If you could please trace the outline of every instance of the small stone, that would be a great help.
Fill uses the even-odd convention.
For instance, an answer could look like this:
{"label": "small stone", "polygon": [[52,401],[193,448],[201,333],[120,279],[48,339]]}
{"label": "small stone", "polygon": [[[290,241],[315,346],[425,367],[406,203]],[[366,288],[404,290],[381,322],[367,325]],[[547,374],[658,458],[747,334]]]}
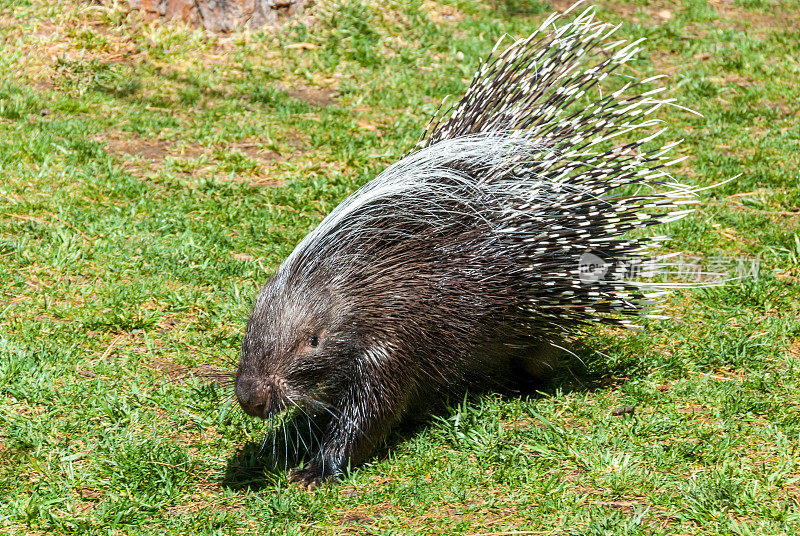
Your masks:
{"label": "small stone", "polygon": [[666,21],[666,20],[670,20],[672,17],[672,12],[668,10],[664,9],[657,11],[656,15],[660,18]]}
{"label": "small stone", "polygon": [[245,253],[233,253],[231,254],[233,258],[234,259],[238,261],[243,262],[253,261],[254,259],[253,257]]}
{"label": "small stone", "polygon": [[615,409],[611,412],[611,415],[614,416],[633,415],[635,411],[635,406],[625,405],[627,406],[622,406]]}

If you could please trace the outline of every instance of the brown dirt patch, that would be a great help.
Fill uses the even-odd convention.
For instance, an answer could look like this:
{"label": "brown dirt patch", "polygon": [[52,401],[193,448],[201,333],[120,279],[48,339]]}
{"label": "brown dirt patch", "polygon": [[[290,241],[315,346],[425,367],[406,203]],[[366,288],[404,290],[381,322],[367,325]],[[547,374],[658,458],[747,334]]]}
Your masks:
{"label": "brown dirt patch", "polygon": [[484,507],[482,501],[472,500],[460,505],[442,505],[412,519],[407,517],[387,504],[376,505],[369,508],[356,508],[337,511],[335,515],[339,522],[338,533],[349,534],[371,534],[373,529],[380,525],[380,520],[387,515],[405,519],[403,526],[418,529],[435,525],[443,519],[450,523],[467,522],[480,526],[482,531],[492,531],[487,533],[512,534],[516,532],[497,532],[506,527],[524,527],[527,523],[518,517],[518,509],[513,507],[495,510]]}
{"label": "brown dirt patch", "polygon": [[705,412],[707,408],[703,405],[689,404],[691,405],[686,405],[678,407],[678,412],[686,414],[700,414]]}
{"label": "brown dirt patch", "polygon": [[549,2],[552,6],[554,11],[559,11],[557,12],[563,13],[564,12],[576,3],[572,0],[552,0]]}
{"label": "brown dirt patch", "polygon": [[89,487],[84,488],[77,489],[77,494],[83,501],[87,501],[90,505],[97,502],[103,498],[104,493],[101,489]]}
{"label": "brown dirt patch", "polygon": [[800,486],[796,482],[800,479],[800,475],[796,474],[786,474],[786,480],[792,482],[784,485],[781,494],[784,500],[789,501],[793,504],[795,509],[800,508]]}
{"label": "brown dirt patch", "polygon": [[719,0],[712,0],[710,3],[719,14],[722,19],[726,19],[721,24],[739,31],[746,31],[751,34],[759,37],[775,31],[776,27],[788,30],[800,28],[800,13],[783,7],[780,2],[772,3],[766,11],[754,11],[727,1]]}
{"label": "brown dirt patch", "polygon": [[[708,3],[719,15],[719,25],[750,33],[756,35],[772,31],[776,28],[784,28],[788,30],[795,28],[800,28],[800,13],[784,8],[779,2],[771,4],[768,10],[760,11],[747,9],[728,0],[712,0]],[[650,26],[665,23],[674,18],[681,8],[676,2],[658,0],[644,5],[637,5],[632,3],[607,1],[599,3],[602,7],[609,10],[630,21]],[[559,11],[563,11],[573,4],[573,0],[556,0],[550,3]],[[685,30],[689,33],[694,33],[691,23]]]}
{"label": "brown dirt patch", "polygon": [[663,529],[672,524],[674,520],[663,507],[651,505],[645,498],[636,497],[629,499],[622,499],[610,501],[590,500],[589,503],[598,506],[612,509],[620,511],[629,516],[635,515],[639,511],[646,509],[647,513],[642,518],[643,523],[650,526],[658,526]]}
{"label": "brown dirt patch", "polygon": [[253,142],[242,142],[240,143],[232,144],[230,147],[241,152],[253,160],[263,162],[278,161],[282,161],[286,159],[282,154],[276,151],[265,148]]}
{"label": "brown dirt patch", "polygon": [[576,481],[582,479],[586,475],[586,471],[582,469],[571,469],[570,472],[564,475],[563,478],[564,481]]}
{"label": "brown dirt patch", "polygon": [[107,144],[108,150],[113,153],[122,154],[143,159],[155,163],[161,163],[165,157],[169,155],[171,144],[163,140],[128,139],[130,140],[116,139],[110,139]]}
{"label": "brown dirt patch", "polygon": [[334,89],[304,85],[297,85],[279,84],[279,88],[293,98],[297,99],[317,107],[326,107],[336,104],[336,100],[339,95],[338,91]]}
{"label": "brown dirt patch", "polygon": [[178,329],[183,323],[177,315],[171,314],[168,313],[161,317],[154,332],[161,334],[165,334],[170,333]]}
{"label": "brown dirt patch", "polygon": [[464,14],[453,6],[439,4],[431,0],[425,0],[422,7],[428,14],[431,21],[436,24],[452,24],[463,20]]}
{"label": "brown dirt patch", "polygon": [[97,140],[104,143],[107,151],[114,154],[131,157],[156,166],[160,166],[166,157],[187,158],[194,158],[206,153],[206,149],[197,144],[178,143],[172,140],[154,139],[143,138],[120,132],[109,132]]}
{"label": "brown dirt patch", "polygon": [[742,76],[736,73],[729,73],[722,77],[713,77],[709,79],[713,83],[728,86],[735,85],[743,89],[754,86],[756,82],[747,77]]}
{"label": "brown dirt patch", "polygon": [[[102,344],[98,353],[98,360],[101,361],[114,358],[119,356],[119,350],[123,349],[144,351],[145,346],[144,337],[144,333],[140,331],[102,334],[95,331],[90,331],[86,334],[88,338],[102,338],[107,340]],[[80,376],[89,378],[97,376],[93,371],[79,371]],[[109,335],[113,336],[110,340],[106,339]]]}
{"label": "brown dirt patch", "polygon": [[[607,2],[601,3],[602,7],[609,10],[630,21],[650,26],[661,24],[665,23],[674,17],[677,6],[674,2],[656,1],[654,2],[648,2],[645,6],[625,3]],[[563,3],[569,7],[572,2],[565,0]]]}
{"label": "brown dirt patch", "polygon": [[[226,169],[225,157],[237,152],[253,162],[254,166],[249,166],[245,172],[235,174],[237,178],[250,181],[256,184],[275,185],[280,183],[272,178],[275,165],[285,161],[289,158],[275,150],[266,147],[254,140],[245,140],[228,144],[222,147],[209,147],[180,140],[144,138],[123,132],[109,132],[97,138],[105,147],[106,151],[119,156],[123,159],[123,166],[134,175],[145,177],[168,167],[170,172],[181,177],[199,177],[210,174],[217,168]],[[295,136],[291,136],[287,143],[292,154],[302,152],[301,143]]]}
{"label": "brown dirt patch", "polygon": [[707,406],[694,404],[688,404],[677,407],[678,412],[686,415],[696,423],[699,424],[712,424],[715,420],[710,414],[710,410]]}
{"label": "brown dirt patch", "polygon": [[341,513],[340,522],[343,525],[370,526],[375,524],[384,514],[384,513],[380,511],[372,513],[366,513],[355,511],[348,511]]}
{"label": "brown dirt patch", "polygon": [[200,378],[221,387],[228,386],[232,378],[232,371],[211,366],[206,366],[190,367],[178,364],[166,359],[155,358],[146,366],[154,371],[160,376],[164,376],[168,378],[172,381],[181,381],[186,380],[192,376]]}
{"label": "brown dirt patch", "polygon": [[584,495],[589,496],[603,495],[603,490],[592,486],[576,486],[572,488],[573,492]]}
{"label": "brown dirt patch", "polygon": [[800,338],[792,343],[788,350],[789,354],[792,358],[799,359],[800,359]]}

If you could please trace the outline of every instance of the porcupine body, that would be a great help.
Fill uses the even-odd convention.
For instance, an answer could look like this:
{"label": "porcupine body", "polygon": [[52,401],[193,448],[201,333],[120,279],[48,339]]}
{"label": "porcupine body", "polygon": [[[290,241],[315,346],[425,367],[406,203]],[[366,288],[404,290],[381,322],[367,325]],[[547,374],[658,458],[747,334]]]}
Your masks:
{"label": "porcupine body", "polygon": [[[614,29],[595,20],[590,8],[568,23],[557,26],[558,14],[548,18],[538,32],[485,61],[462,100],[445,117],[434,118],[416,149],[349,197],[297,246],[258,295],[246,331],[234,390],[245,412],[263,419],[293,409],[319,428],[320,441],[306,466],[293,474],[293,479],[310,486],[343,473],[349,465],[366,459],[390,428],[410,412],[428,405],[439,393],[474,385],[503,384],[516,369],[536,375],[549,368],[554,347],[575,336],[586,323],[625,325],[651,305],[661,290],[627,277],[627,272],[660,238],[631,236],[631,231],[682,217],[693,192],[667,180],[669,143],[647,154],[642,146],[656,137],[648,114],[667,102],[640,88],[651,80],[632,82],[603,97],[596,85],[638,53],[637,43],[610,42]],[[647,136],[615,147],[610,139],[646,128]],[[602,272],[583,272],[586,257],[601,261]]]}

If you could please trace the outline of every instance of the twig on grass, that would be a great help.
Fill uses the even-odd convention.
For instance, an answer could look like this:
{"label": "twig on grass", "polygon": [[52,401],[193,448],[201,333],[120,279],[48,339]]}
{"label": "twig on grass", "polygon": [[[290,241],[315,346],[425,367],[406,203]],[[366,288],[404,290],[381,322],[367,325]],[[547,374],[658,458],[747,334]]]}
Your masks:
{"label": "twig on grass", "polygon": [[124,335],[125,334],[120,334],[115,337],[102,355],[100,360],[103,360],[107,358],[113,350],[114,348],[120,340]]}

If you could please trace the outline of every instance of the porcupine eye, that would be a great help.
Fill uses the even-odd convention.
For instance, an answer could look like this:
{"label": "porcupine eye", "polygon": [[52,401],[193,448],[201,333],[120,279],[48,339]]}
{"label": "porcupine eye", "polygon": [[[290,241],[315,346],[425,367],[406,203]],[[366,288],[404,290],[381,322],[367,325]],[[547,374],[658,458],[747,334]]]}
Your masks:
{"label": "porcupine eye", "polygon": [[311,336],[307,341],[308,345],[312,347],[317,347],[319,343],[319,338],[315,336]]}

